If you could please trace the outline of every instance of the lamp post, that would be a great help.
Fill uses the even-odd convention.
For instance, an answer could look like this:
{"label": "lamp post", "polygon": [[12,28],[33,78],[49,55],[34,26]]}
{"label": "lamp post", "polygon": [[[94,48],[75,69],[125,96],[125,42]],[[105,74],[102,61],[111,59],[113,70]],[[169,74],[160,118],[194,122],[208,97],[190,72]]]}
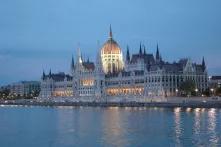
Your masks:
{"label": "lamp post", "polygon": [[197,97],[198,95],[198,89],[197,88],[195,89],[196,95]]}
{"label": "lamp post", "polygon": [[210,90],[212,94],[213,97],[214,95],[214,89],[212,87]]}
{"label": "lamp post", "polygon": [[180,90],[176,89],[175,92],[176,90],[176,96],[178,96],[178,91]]}

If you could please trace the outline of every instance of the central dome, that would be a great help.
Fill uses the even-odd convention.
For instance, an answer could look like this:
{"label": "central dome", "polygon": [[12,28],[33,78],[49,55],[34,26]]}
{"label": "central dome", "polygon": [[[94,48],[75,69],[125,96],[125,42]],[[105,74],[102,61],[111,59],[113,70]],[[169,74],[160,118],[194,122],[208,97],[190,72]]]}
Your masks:
{"label": "central dome", "polygon": [[115,40],[111,38],[109,38],[107,42],[103,45],[102,50],[101,49],[102,54],[117,54],[121,53],[121,50],[119,46]]}
{"label": "central dome", "polygon": [[117,42],[113,39],[112,34],[111,26],[110,28],[109,39],[107,40],[101,49],[101,56],[103,69],[104,73],[112,73],[121,71],[123,68],[124,67],[123,58],[122,52]]}

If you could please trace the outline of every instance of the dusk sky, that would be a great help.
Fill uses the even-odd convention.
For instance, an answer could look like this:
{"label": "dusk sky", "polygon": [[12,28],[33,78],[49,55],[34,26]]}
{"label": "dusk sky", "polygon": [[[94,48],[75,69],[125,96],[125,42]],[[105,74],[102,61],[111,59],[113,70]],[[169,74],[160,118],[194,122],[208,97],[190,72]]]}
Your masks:
{"label": "dusk sky", "polygon": [[84,58],[90,57],[94,61],[96,53],[99,48],[97,42],[100,41],[100,46],[107,40],[110,24],[112,25],[113,37],[117,41],[124,52],[126,51],[126,46],[129,45],[131,53],[138,52],[140,41],[146,46],[148,53],[155,53],[157,41],[158,42],[162,58],[167,61],[173,62],[185,57],[190,57],[194,61],[200,64],[204,55],[208,70],[210,75],[221,75],[221,0],[187,0],[183,1],[173,0],[0,0],[0,85],[2,85],[23,80],[40,80],[43,70],[48,73],[51,67],[52,72],[56,72],[63,71],[70,74],[70,65],[72,55],[76,56],[76,50],[79,45]]}

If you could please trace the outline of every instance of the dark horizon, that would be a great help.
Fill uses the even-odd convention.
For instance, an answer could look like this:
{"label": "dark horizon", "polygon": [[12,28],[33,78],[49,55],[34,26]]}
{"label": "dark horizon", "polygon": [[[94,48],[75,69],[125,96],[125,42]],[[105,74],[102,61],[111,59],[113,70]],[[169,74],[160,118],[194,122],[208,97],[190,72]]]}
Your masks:
{"label": "dark horizon", "polygon": [[217,0],[212,1],[206,0],[202,1],[198,0],[194,1],[188,0],[184,2],[179,2],[172,0],[166,2],[162,0],[134,1],[107,1],[97,0],[90,2],[76,0],[72,1],[57,1],[47,0],[31,1],[25,0],[21,2],[0,1],[0,19],[0,65],[1,69],[0,74],[0,85],[3,85],[23,80],[40,80],[43,70],[48,73],[50,69],[54,72],[63,71],[69,74],[72,54],[75,55],[77,47],[80,46],[84,58],[90,57],[94,61],[98,47],[97,43],[99,40],[101,46],[107,40],[109,31],[109,25],[112,24],[113,36],[120,46],[125,54],[126,46],[129,45],[131,53],[138,53],[140,41],[146,46],[147,52],[155,54],[157,42],[159,45],[160,51],[163,59],[170,62],[177,61],[181,58],[190,57],[194,62],[201,63],[204,55],[209,75],[221,75],[221,60],[220,56],[221,52],[221,27],[221,8],[221,1]]}

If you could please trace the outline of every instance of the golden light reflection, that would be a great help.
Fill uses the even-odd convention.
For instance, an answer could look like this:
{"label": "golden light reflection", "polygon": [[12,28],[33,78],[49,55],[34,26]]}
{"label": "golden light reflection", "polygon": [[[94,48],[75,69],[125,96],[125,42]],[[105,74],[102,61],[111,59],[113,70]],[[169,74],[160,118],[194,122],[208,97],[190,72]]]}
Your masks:
{"label": "golden light reflection", "polygon": [[200,108],[195,108],[195,112],[199,112],[200,110]]}
{"label": "golden light reflection", "polygon": [[194,123],[193,127],[194,135],[198,136],[200,134],[201,126],[200,112],[200,108],[196,108],[195,110],[194,108],[194,115],[195,113],[194,119]]}
{"label": "golden light reflection", "polygon": [[175,108],[174,111],[175,113],[179,113],[181,110],[181,108],[179,107],[177,108]]}
{"label": "golden light reflection", "polygon": [[117,109],[121,109],[118,107],[109,107],[105,112],[103,116],[102,125],[102,127],[104,134],[102,137],[102,140],[107,144],[111,144],[113,146],[127,146],[128,141],[127,138],[124,138],[125,134],[124,135],[125,131],[124,125],[123,118],[119,115],[123,114]]}
{"label": "golden light reflection", "polygon": [[192,108],[187,108],[186,110],[187,112],[191,112]]}
{"label": "golden light reflection", "polygon": [[175,132],[176,146],[180,146],[181,144],[181,140],[180,139],[182,134],[181,123],[180,115],[181,113],[181,108],[177,107],[179,108],[174,108],[174,113],[175,117],[174,121],[176,122],[174,122],[175,126]]}
{"label": "golden light reflection", "polygon": [[217,136],[216,129],[216,109],[212,108],[210,110],[209,108],[208,115],[208,133],[210,134],[209,141],[211,145],[212,146],[216,146],[219,140],[219,137]]}

